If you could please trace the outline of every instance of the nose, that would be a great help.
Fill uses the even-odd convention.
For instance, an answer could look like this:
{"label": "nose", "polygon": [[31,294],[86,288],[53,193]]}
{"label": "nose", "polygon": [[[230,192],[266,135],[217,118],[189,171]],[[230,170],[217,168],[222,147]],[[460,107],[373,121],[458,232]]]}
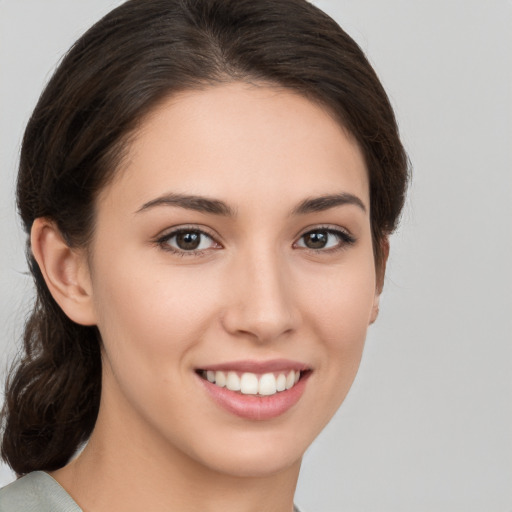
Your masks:
{"label": "nose", "polygon": [[270,251],[259,251],[259,253],[239,258],[230,270],[229,279],[228,304],[223,314],[222,321],[224,328],[232,335],[249,338],[260,343],[268,343],[290,334],[296,330],[300,321],[300,317],[294,292],[294,285],[287,263],[277,253]]}

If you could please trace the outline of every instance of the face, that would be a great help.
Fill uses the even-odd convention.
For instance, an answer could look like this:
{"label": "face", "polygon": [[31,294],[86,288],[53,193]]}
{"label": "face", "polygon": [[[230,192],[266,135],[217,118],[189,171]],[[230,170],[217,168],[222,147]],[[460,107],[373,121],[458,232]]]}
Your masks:
{"label": "face", "polygon": [[261,85],[232,84],[179,94],[160,106],[142,125],[114,181],[98,197],[96,230],[88,257],[90,287],[95,319],[103,340],[104,372],[101,419],[123,429],[133,442],[170,456],[180,456],[212,471],[241,476],[272,474],[295,464],[339,407],[353,382],[360,360],[367,328],[375,316],[377,296],[369,214],[369,184],[362,155],[353,139],[323,108],[294,93]]}

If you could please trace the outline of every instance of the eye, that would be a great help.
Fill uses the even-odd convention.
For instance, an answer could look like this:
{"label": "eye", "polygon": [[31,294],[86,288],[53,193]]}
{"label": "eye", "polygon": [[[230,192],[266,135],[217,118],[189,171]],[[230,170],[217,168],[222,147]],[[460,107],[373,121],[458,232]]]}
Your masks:
{"label": "eye", "polygon": [[351,245],[355,243],[355,239],[351,235],[344,231],[330,228],[317,228],[302,235],[296,244],[297,247],[309,249],[317,251],[326,250],[324,251],[340,249],[347,245]]}
{"label": "eye", "polygon": [[158,244],[162,246],[166,250],[173,252],[182,254],[187,253],[197,253],[206,250],[219,247],[219,246],[211,236],[201,230],[195,229],[183,228],[167,234],[158,240]]}

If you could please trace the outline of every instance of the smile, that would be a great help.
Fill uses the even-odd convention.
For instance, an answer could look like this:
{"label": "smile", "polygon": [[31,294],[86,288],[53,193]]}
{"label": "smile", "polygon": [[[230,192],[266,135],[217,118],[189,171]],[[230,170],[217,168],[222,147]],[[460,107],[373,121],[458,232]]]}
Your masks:
{"label": "smile", "polygon": [[299,382],[301,375],[301,371],[297,370],[290,370],[286,372],[281,372],[258,374],[250,372],[245,372],[241,374],[234,371],[224,371],[202,370],[200,374],[202,378],[221,388],[226,388],[231,391],[238,392],[245,395],[249,395],[270,396],[284,391],[289,390]]}
{"label": "smile", "polygon": [[246,420],[259,421],[273,419],[285,414],[299,401],[313,372],[312,369],[303,364],[285,360],[274,360],[265,362],[243,361],[200,368],[195,371],[199,381],[208,396],[219,406],[226,411]]}

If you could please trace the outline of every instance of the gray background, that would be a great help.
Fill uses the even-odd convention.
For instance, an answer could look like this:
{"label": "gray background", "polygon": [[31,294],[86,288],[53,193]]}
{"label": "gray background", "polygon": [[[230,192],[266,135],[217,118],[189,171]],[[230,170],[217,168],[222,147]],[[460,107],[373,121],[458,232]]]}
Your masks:
{"label": "gray background", "polygon": [[[314,2],[337,19],[367,52],[391,97],[414,168],[414,178],[401,229],[394,236],[380,319],[370,330],[362,367],[351,392],[334,420],[306,454],[296,500],[309,512],[457,512],[512,512],[512,205],[512,0],[435,0],[428,2],[404,0],[321,0]],[[23,128],[43,86],[60,57],[86,28],[120,1],[106,0],[0,0],[0,324],[2,328],[0,369],[4,369],[15,350],[32,291],[30,279],[26,277],[23,250],[24,238],[16,220],[13,192],[18,151]],[[0,468],[0,485],[14,479],[6,467]]]}

